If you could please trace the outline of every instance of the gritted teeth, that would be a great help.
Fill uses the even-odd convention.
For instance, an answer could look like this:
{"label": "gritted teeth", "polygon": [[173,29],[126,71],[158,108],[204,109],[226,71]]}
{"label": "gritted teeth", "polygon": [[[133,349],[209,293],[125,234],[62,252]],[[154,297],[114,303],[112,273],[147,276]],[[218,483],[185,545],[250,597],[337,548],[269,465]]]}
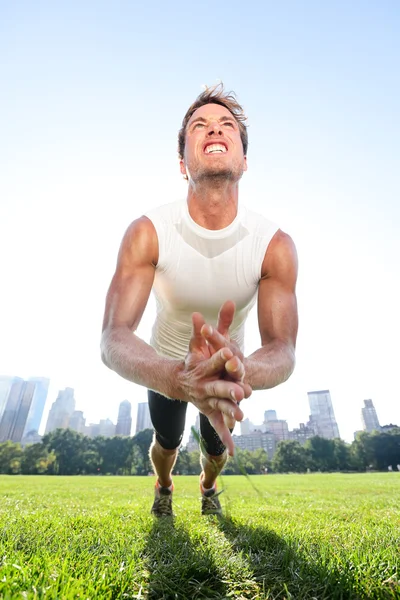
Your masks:
{"label": "gritted teeth", "polygon": [[217,143],[215,144],[211,144],[207,146],[206,145],[205,152],[207,154],[219,152],[220,153],[226,153],[227,151],[226,145]]}

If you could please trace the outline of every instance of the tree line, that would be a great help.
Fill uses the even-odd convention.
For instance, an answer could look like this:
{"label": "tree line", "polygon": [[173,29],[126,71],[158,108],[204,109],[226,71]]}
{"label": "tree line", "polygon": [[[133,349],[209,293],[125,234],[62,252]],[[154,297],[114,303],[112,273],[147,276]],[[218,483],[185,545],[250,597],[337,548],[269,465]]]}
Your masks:
{"label": "tree line", "polygon": [[[5,442],[0,444],[0,474],[103,475],[146,475],[153,470],[149,457],[149,450],[153,434],[151,429],[142,431],[133,437],[89,438],[70,429],[59,429],[44,436],[40,443],[28,445],[23,449],[19,443]],[[288,440],[280,442],[272,460],[268,459],[266,452],[262,449],[250,451],[237,448],[235,458],[229,461],[224,470],[225,475],[246,473],[251,474],[319,471],[323,472],[380,470],[397,469],[400,464],[400,428],[396,427],[387,432],[359,433],[351,445],[339,439],[330,440],[316,436],[310,439],[303,445],[296,441]],[[174,472],[184,475],[196,475],[200,473],[199,451],[189,452],[183,448],[179,452]]]}

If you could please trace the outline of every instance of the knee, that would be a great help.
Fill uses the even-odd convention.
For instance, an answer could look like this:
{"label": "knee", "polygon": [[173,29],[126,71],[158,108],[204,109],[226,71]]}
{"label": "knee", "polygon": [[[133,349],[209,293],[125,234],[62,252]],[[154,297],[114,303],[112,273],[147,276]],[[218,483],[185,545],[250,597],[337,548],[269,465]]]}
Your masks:
{"label": "knee", "polygon": [[150,450],[155,450],[158,454],[166,457],[170,456],[174,456],[178,451],[179,447],[172,449],[166,449],[161,446],[159,442],[155,439],[154,440]]}

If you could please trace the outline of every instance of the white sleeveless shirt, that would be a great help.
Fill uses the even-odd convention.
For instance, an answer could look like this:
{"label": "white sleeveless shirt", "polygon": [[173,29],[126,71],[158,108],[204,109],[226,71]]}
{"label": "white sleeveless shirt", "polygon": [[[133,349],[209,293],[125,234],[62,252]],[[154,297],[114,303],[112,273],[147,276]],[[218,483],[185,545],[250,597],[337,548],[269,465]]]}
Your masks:
{"label": "white sleeveless shirt", "polygon": [[197,224],[190,216],[186,200],[180,200],[154,209],[144,214],[153,222],[158,238],[159,254],[153,287],[156,303],[157,315],[152,331],[150,343],[160,355],[183,360],[187,353],[192,331],[191,315],[194,311],[202,313],[207,323],[216,326],[220,306],[228,299],[236,303],[235,317],[230,329],[230,335],[243,351],[244,343],[244,323],[256,300],[262,265],[267,248],[278,226],[264,217],[241,206],[235,219],[228,227],[218,230],[208,230]]}

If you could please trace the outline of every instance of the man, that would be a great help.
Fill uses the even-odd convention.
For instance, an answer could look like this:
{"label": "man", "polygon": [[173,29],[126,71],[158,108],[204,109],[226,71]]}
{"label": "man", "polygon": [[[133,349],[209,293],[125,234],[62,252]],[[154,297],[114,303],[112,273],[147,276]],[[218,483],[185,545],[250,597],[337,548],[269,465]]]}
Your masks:
{"label": "man", "polygon": [[[157,478],[152,512],[157,516],[172,515],[172,472],[183,435],[187,402],[193,403],[200,410],[202,514],[219,514],[221,509],[216,488],[216,478],[234,449],[231,432],[235,422],[244,418],[238,403],[249,396],[252,390],[268,389],[285,381],[293,371],[297,324],[295,288],[297,273],[296,251],[292,239],[269,220],[240,206],[238,202],[238,184],[247,166],[247,131],[243,112],[234,95],[224,93],[223,85],[204,90],[187,112],[179,134],[180,171],[188,182],[188,199],[161,206],[134,221],[129,227],[122,241],[116,271],[107,294],[102,341],[102,358],[105,364],[125,378],[148,388],[150,412],[155,433],[150,455]],[[243,355],[244,322],[257,298],[261,347],[246,359]],[[157,314],[149,346],[135,334],[153,288],[157,304]]]}

